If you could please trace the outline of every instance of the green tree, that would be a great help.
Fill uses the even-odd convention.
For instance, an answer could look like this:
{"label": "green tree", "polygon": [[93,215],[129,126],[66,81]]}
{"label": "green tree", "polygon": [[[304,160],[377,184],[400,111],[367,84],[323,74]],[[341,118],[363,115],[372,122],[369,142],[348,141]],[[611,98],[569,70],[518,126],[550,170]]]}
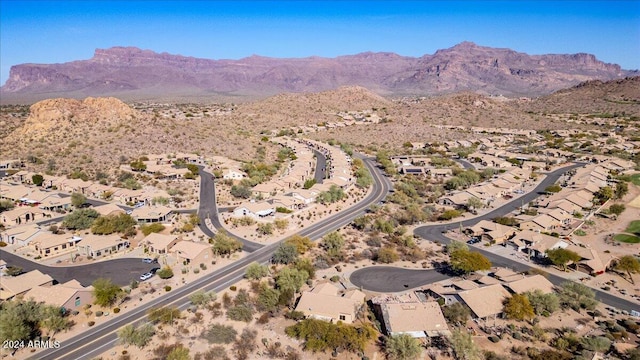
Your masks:
{"label": "green tree", "polygon": [[3,302],[0,306],[0,341],[26,341],[35,337],[38,331],[38,327],[40,322],[41,305],[32,300],[12,300]]}
{"label": "green tree", "polygon": [[142,171],[146,170],[147,166],[142,160],[143,159],[138,159],[130,163],[130,166],[133,171]]}
{"label": "green tree", "polygon": [[245,186],[237,185],[233,185],[230,191],[230,192],[234,197],[238,198],[247,199],[251,197],[252,193],[251,189]]}
{"label": "green tree", "polygon": [[209,240],[213,245],[213,250],[215,254],[222,256],[226,255],[230,255],[242,249],[242,243],[236,239],[230,236],[224,231],[220,231],[216,233],[214,238]]}
{"label": "green tree", "polygon": [[616,262],[615,269],[619,271],[625,272],[628,276],[629,281],[633,284],[635,284],[632,274],[636,273],[640,273],[640,261],[635,256],[631,255],[624,255]]}
{"label": "green tree", "polygon": [[135,229],[136,221],[129,215],[125,213],[118,214],[112,214],[98,217],[93,223],[91,227],[92,234],[107,235],[114,233],[129,234],[135,234]]}
{"label": "green tree", "polygon": [[505,301],[504,307],[504,311],[507,317],[511,319],[520,320],[527,320],[531,319],[535,317],[535,313],[533,308],[531,305],[527,296],[523,294],[514,294]]}
{"label": "green tree", "polygon": [[387,264],[392,263],[399,260],[399,256],[395,249],[392,247],[387,246],[382,248],[378,251],[377,257],[377,261],[383,263]]}
{"label": "green tree", "polygon": [[254,262],[247,267],[245,274],[245,277],[252,280],[259,280],[269,274],[269,270],[268,266],[259,264],[260,263]]}
{"label": "green tree", "polygon": [[22,274],[23,272],[24,274],[24,270],[22,267],[14,266],[8,266],[5,270],[5,274],[8,276],[17,276]]}
{"label": "green tree", "polygon": [[461,241],[454,240],[450,240],[452,241],[448,244],[447,244],[445,248],[447,253],[450,254],[458,250],[469,251],[469,249],[468,245]]}
{"label": "green tree", "polygon": [[0,199],[0,212],[1,212],[12,209],[15,205],[14,204],[11,200],[4,199]]}
{"label": "green tree", "polygon": [[258,297],[256,301],[257,308],[262,311],[272,311],[276,309],[279,302],[280,294],[278,290],[271,287],[266,283],[262,282],[259,289],[258,293]]}
{"label": "green tree", "polygon": [[44,177],[42,175],[38,174],[34,174],[32,177],[32,183],[37,186],[41,186],[42,185],[44,181]]}
{"label": "green tree", "polygon": [[342,200],[345,196],[344,190],[336,185],[332,185],[328,191],[322,192],[316,196],[316,202],[323,204],[330,204]]}
{"label": "green tree", "polygon": [[311,241],[309,237],[304,237],[297,234],[290,237],[286,240],[285,241],[286,244],[292,244],[296,247],[298,254],[302,255],[304,254],[315,246],[315,244]]}
{"label": "green tree", "polygon": [[295,262],[299,255],[296,245],[289,243],[285,242],[280,244],[280,245],[276,250],[273,255],[272,260],[275,263],[286,264],[290,264]]}
{"label": "green tree", "polygon": [[559,289],[558,294],[561,305],[569,307],[576,311],[580,311],[580,309],[593,310],[597,306],[598,302],[595,298],[595,292],[590,288],[582,284],[571,282],[565,282]]}
{"label": "green tree", "polygon": [[551,185],[545,188],[544,191],[548,193],[556,193],[561,191],[562,189],[562,187],[556,184],[555,185]]}
{"label": "green tree", "polygon": [[166,266],[160,270],[159,270],[155,273],[162,279],[168,279],[174,276],[174,274],[171,268],[172,267]]}
{"label": "green tree", "polygon": [[78,209],[65,216],[63,222],[63,226],[68,229],[75,230],[81,230],[90,228],[95,220],[99,217],[99,213],[93,209]]}
{"label": "green tree", "polygon": [[300,271],[305,271],[309,275],[309,279],[311,279],[315,278],[315,268],[313,264],[312,263],[311,259],[307,258],[297,258],[293,264],[294,268]]}
{"label": "green tree", "polygon": [[369,171],[365,166],[358,168],[355,173],[356,177],[356,185],[361,188],[366,188],[370,187],[373,182],[373,179]]}
{"label": "green tree", "polygon": [[147,236],[152,233],[158,233],[162,232],[165,228],[164,224],[158,223],[153,223],[149,224],[142,224],[140,227],[141,232],[146,236]]}
{"label": "green tree", "polygon": [[297,293],[300,289],[305,283],[309,276],[307,272],[288,267],[284,267],[286,268],[281,269],[276,278],[276,285],[278,289],[285,290],[292,290]]}
{"label": "green tree", "polygon": [[466,324],[466,323],[470,316],[470,309],[465,305],[459,302],[456,302],[443,308],[443,314],[446,319],[453,324],[457,326]]}
{"label": "green tree", "polygon": [[171,324],[176,320],[180,319],[182,315],[180,310],[176,307],[167,306],[163,307],[158,307],[150,309],[147,314],[150,321],[154,323]]}
{"label": "green tree", "polygon": [[100,306],[105,307],[113,306],[122,294],[122,289],[118,285],[113,283],[110,279],[104,278],[98,278],[92,283],[93,291],[94,303]]}
{"label": "green tree", "polygon": [[61,331],[69,328],[72,324],[63,314],[59,306],[45,305],[43,303],[40,307],[40,320],[39,324],[40,328],[48,330],[49,337],[53,338],[55,334]]}
{"label": "green tree", "polygon": [[558,297],[555,293],[551,293],[545,294],[539,288],[531,292],[525,292],[524,294],[529,300],[529,302],[533,308],[536,315],[547,316],[558,310],[560,305]]}
{"label": "green tree", "polygon": [[410,335],[406,334],[401,334],[399,335],[387,337],[385,343],[385,352],[388,359],[395,360],[411,360],[416,359],[422,354],[422,346],[418,340]]}
{"label": "green tree", "polygon": [[590,336],[582,338],[581,342],[584,348],[591,351],[604,353],[610,349],[612,343],[608,338],[601,336]]}
{"label": "green tree", "polygon": [[309,189],[315,185],[316,184],[316,180],[314,179],[307,179],[304,183],[303,188],[305,189]]}
{"label": "green tree", "polygon": [[594,195],[594,196],[599,202],[601,204],[614,197],[614,193],[613,189],[609,186],[607,186],[600,188]]}
{"label": "green tree", "polygon": [[206,292],[202,290],[199,290],[189,296],[189,299],[192,304],[199,307],[201,306],[205,306],[212,302],[216,300],[217,296],[217,295],[215,291],[210,291]]}
{"label": "green tree", "polygon": [[623,204],[614,204],[609,207],[609,213],[614,214],[618,216],[622,214],[626,209],[625,205]]}
{"label": "green tree", "polygon": [[616,184],[616,185],[614,193],[614,198],[617,199],[622,199],[628,192],[628,184],[625,182],[621,181]]}
{"label": "green tree", "polygon": [[261,235],[269,235],[273,234],[273,224],[271,223],[259,223],[257,226],[256,232]]}
{"label": "green tree", "polygon": [[153,325],[147,324],[141,326],[137,328],[134,325],[130,324],[121,328],[117,331],[117,335],[121,343],[127,345],[133,345],[139,348],[144,348],[151,340],[155,332]]}
{"label": "green tree", "polygon": [[478,252],[467,251],[463,250],[457,250],[450,254],[450,264],[452,268],[456,271],[461,272],[467,274],[475,271],[484,270],[489,270],[492,266],[490,261],[484,256]]}
{"label": "green tree", "polygon": [[449,339],[456,359],[461,360],[483,360],[484,356],[479,348],[473,341],[472,335],[465,330],[467,329],[460,330],[454,329]]}
{"label": "green tree", "polygon": [[478,198],[474,196],[469,198],[466,204],[466,207],[469,209],[473,209],[477,210],[478,209],[482,209],[484,206],[484,202]]}
{"label": "green tree", "polygon": [[443,213],[438,216],[438,220],[445,221],[447,221],[453,219],[462,215],[462,212],[458,210],[450,209],[449,210],[445,210]]}
{"label": "green tree", "polygon": [[581,256],[574,251],[562,248],[557,248],[555,249],[546,250],[546,254],[548,258],[554,265],[558,266],[562,266],[564,272],[567,268],[567,264],[572,263],[576,263],[581,260]]}
{"label": "green tree", "polygon": [[74,192],[71,196],[71,203],[74,207],[78,208],[85,204],[87,200],[87,199],[83,194]]}
{"label": "green tree", "polygon": [[325,250],[328,255],[332,257],[336,257],[340,255],[344,246],[345,241],[342,235],[336,231],[334,231],[324,236],[322,240],[322,246]]}

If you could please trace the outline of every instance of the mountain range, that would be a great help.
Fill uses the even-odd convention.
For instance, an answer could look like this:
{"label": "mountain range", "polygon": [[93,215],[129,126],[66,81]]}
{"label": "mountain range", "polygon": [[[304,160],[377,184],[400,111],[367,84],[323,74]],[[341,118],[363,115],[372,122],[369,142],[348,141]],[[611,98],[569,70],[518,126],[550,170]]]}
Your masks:
{"label": "mountain range", "polygon": [[519,96],[537,96],[546,94],[590,80],[608,80],[636,75],[638,71],[623,70],[619,65],[606,63],[587,53],[569,54],[530,55],[507,49],[485,47],[469,42],[464,42],[450,48],[436,51],[433,55],[409,57],[387,52],[370,52],[332,58],[314,57],[284,59],[253,56],[237,60],[212,60],[161,53],[130,47],[115,47],[107,49],[97,49],[91,59],[58,64],[23,64],[12,66],[8,80],[0,89],[2,103],[29,102],[55,97],[83,98],[89,96],[113,96],[126,100],[150,100],[154,99],[195,101],[220,98],[260,98],[284,92],[314,92],[332,89],[347,85],[359,85],[385,96],[426,96],[467,91],[490,95]]}

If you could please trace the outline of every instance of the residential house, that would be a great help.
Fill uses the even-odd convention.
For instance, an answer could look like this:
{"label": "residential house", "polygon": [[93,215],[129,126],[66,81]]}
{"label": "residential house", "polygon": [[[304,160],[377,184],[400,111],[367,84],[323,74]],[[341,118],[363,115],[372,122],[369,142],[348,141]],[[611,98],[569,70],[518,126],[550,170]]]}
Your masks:
{"label": "residential house", "polygon": [[224,179],[231,180],[240,180],[246,177],[245,173],[239,170],[233,169],[224,169],[223,174],[222,178]]}
{"label": "residential house", "polygon": [[152,233],[141,240],[140,244],[144,246],[150,253],[155,254],[168,254],[171,248],[178,243],[179,239],[177,235],[168,235],[156,233]]}
{"label": "residential house", "polygon": [[460,300],[470,308],[473,318],[480,319],[486,319],[500,317],[503,311],[503,301],[509,297],[508,291],[501,284],[496,284],[459,292],[457,295]]}
{"label": "residential house", "polygon": [[539,290],[546,294],[553,293],[554,291],[554,285],[546,278],[542,275],[539,274],[531,276],[522,276],[522,278],[505,283],[505,287],[509,289],[512,293],[522,294],[526,292],[532,292],[536,290]]}
{"label": "residential house", "polygon": [[233,216],[238,217],[248,216],[257,219],[266,217],[271,215],[275,213],[275,206],[271,203],[264,201],[259,202],[246,202],[237,207],[233,212]]}
{"label": "residential house", "polygon": [[523,230],[530,230],[540,232],[549,232],[554,230],[562,224],[561,222],[546,214],[541,214],[531,219],[531,220],[520,223],[519,227]]}
{"label": "residential house", "polygon": [[39,235],[29,243],[29,246],[33,248],[41,257],[47,257],[75,251],[77,243],[82,239],[76,236],[70,236],[69,234],[61,235],[46,232]]}
{"label": "residential house", "polygon": [[545,251],[558,248],[567,248],[568,243],[559,238],[533,231],[529,230],[524,230],[517,233],[515,237],[509,240],[509,244],[517,249],[526,253],[531,257],[546,257]]}
{"label": "residential house", "polygon": [[18,225],[25,224],[39,220],[43,219],[49,216],[49,214],[41,209],[36,208],[27,206],[18,206],[10,210],[0,213],[0,223],[4,224],[6,227]]}
{"label": "residential house", "polygon": [[39,208],[50,211],[65,211],[71,209],[71,196],[66,196],[64,197],[57,193],[51,194],[40,201],[39,202]]}
{"label": "residential house", "polygon": [[84,305],[93,303],[93,286],[84,287],[76,280],[71,280],[65,283],[48,286],[39,285],[32,288],[23,295],[23,299],[30,299],[40,303],[56,306],[67,311],[80,310]]}
{"label": "residential house", "polygon": [[20,246],[26,246],[40,233],[41,229],[39,225],[35,224],[28,224],[8,229],[3,232],[1,237],[3,241],[9,244],[16,244]]}
{"label": "residential house", "polygon": [[304,204],[307,205],[314,203],[319,192],[315,190],[311,189],[297,189],[293,192],[290,195],[299,200]]}
{"label": "residential house", "polygon": [[8,300],[16,296],[22,295],[34,287],[39,286],[51,286],[53,283],[53,279],[51,276],[44,274],[38,270],[32,270],[32,271],[16,276],[3,276],[0,282],[0,300]]}
{"label": "residential house", "polygon": [[170,253],[174,254],[179,262],[186,264],[209,264],[213,258],[213,250],[211,245],[207,243],[188,241],[179,241],[170,249]]}
{"label": "residential house", "polygon": [[100,205],[93,208],[96,211],[102,216],[117,215],[125,212],[122,208],[112,203],[105,203],[107,204]]}
{"label": "residential house", "polygon": [[441,197],[438,201],[439,204],[447,206],[451,206],[459,209],[466,208],[468,202],[470,198],[475,197],[469,193],[463,191]]}
{"label": "residential house", "polygon": [[516,230],[512,227],[500,224],[486,220],[482,220],[472,227],[470,229],[472,235],[481,237],[484,240],[494,243],[498,243],[500,244],[505,242],[515,234]]}
{"label": "residential house", "polygon": [[573,266],[578,270],[591,275],[596,275],[603,274],[611,264],[613,260],[613,256],[606,253],[600,253],[592,248],[588,248],[575,245],[569,245],[566,249],[576,252],[581,258],[581,260]]}
{"label": "residential house", "polygon": [[154,206],[143,206],[136,208],[132,211],[131,216],[139,223],[165,223],[169,221],[172,216],[173,210],[165,206],[159,205]]}
{"label": "residential house", "polygon": [[388,336],[394,336],[404,334],[410,335],[415,338],[424,338],[442,336],[449,336],[451,333],[438,303],[434,301],[424,302],[398,302],[380,301],[374,303],[377,313],[381,319],[383,330]]}
{"label": "residential house", "polygon": [[302,312],[307,317],[333,322],[340,321],[347,324],[353,323],[364,304],[365,294],[358,290],[352,289],[340,294],[337,287],[330,283],[322,283],[313,288],[312,290],[303,292],[294,310]]}
{"label": "residential house", "polygon": [[105,235],[86,234],[88,235],[82,235],[80,243],[77,245],[78,253],[95,258],[108,255],[129,248],[130,244],[128,240],[122,239],[120,235],[117,234]]}

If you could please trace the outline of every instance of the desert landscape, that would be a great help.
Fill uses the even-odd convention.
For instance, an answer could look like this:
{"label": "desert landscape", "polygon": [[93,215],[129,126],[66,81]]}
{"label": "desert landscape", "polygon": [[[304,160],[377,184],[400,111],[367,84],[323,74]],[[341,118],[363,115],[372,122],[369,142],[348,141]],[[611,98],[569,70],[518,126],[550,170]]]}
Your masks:
{"label": "desert landscape", "polygon": [[[255,359],[466,360],[640,360],[640,73],[629,67],[637,57],[627,38],[633,38],[638,16],[625,2],[566,3],[549,10],[547,4],[522,3],[522,9],[470,1],[463,10],[434,2],[356,3],[244,3],[204,2],[144,4],[80,3],[44,2],[37,5],[0,0],[3,7],[1,60],[0,129],[0,359],[205,360]],[[538,44],[521,31],[534,33],[546,43]],[[453,27],[471,40],[448,35]],[[73,51],[91,43],[92,54]],[[490,24],[491,31],[477,28],[476,22]],[[612,61],[629,58],[622,66]]]}

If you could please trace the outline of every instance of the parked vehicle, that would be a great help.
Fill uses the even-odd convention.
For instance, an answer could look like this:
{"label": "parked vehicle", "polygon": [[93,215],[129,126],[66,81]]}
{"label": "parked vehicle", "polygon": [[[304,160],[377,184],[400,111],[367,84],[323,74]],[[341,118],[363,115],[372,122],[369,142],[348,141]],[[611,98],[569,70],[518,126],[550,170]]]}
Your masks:
{"label": "parked vehicle", "polygon": [[140,280],[143,281],[150,279],[150,278],[154,276],[153,275],[153,274],[149,272],[144,274],[143,273],[140,277]]}
{"label": "parked vehicle", "polygon": [[149,264],[154,263],[158,261],[156,259],[148,258],[144,258],[143,257],[142,262],[145,263]]}

